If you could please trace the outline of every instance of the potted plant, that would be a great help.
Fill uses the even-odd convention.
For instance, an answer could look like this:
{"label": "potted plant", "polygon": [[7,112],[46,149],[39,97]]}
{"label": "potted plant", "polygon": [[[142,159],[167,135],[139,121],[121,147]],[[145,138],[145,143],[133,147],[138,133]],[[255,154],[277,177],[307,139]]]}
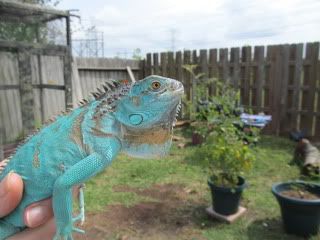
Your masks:
{"label": "potted plant", "polygon": [[305,237],[308,237],[312,235],[316,235],[319,231],[320,223],[320,185],[303,181],[290,181],[292,182],[287,182],[275,184],[272,188],[272,192],[276,198],[280,206],[283,224],[286,232],[290,234],[293,234]]}
{"label": "potted plant", "polygon": [[209,178],[208,183],[211,190],[212,200],[212,206],[215,212],[224,215],[230,215],[236,213],[239,207],[242,192],[247,185],[243,175],[251,169],[255,157],[250,146],[243,141],[241,131],[235,122],[240,118],[233,115],[225,114],[219,110],[210,110],[208,121],[208,124],[212,126],[212,130],[210,130],[206,136],[206,140],[195,152],[194,159],[201,162],[208,174]]}
{"label": "potted plant", "polygon": [[[238,211],[241,195],[243,190],[247,185],[242,175],[251,169],[252,163],[255,157],[250,146],[252,142],[257,142],[259,135],[259,130],[248,132],[244,131],[244,125],[240,118],[240,92],[225,82],[219,81],[213,78],[209,79],[203,78],[203,74],[195,74],[196,65],[191,65],[184,68],[193,75],[193,87],[192,101],[188,103],[191,119],[195,120],[193,138],[201,139],[201,144],[195,152],[193,158],[198,163],[202,163],[209,175],[208,183],[212,193],[213,206],[214,212],[224,215],[231,215]],[[209,96],[208,91],[209,84],[215,84],[215,89],[214,96]]]}

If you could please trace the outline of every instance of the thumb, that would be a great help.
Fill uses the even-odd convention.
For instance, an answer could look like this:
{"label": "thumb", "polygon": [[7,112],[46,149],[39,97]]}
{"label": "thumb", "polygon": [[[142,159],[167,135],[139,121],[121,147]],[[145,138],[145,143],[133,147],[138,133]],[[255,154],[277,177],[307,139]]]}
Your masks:
{"label": "thumb", "polygon": [[23,182],[21,178],[18,174],[11,172],[0,182],[0,218],[5,216],[15,209],[20,202],[22,197],[23,191]]}

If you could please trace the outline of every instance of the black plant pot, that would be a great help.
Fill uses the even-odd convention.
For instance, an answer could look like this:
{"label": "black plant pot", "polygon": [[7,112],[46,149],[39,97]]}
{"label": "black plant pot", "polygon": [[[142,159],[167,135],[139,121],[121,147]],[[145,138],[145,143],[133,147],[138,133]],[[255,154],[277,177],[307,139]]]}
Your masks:
{"label": "black plant pot", "polygon": [[229,215],[233,214],[237,212],[239,208],[241,196],[244,189],[247,186],[244,178],[240,177],[239,176],[239,181],[237,186],[233,188],[227,187],[223,187],[215,185],[212,181],[208,180],[208,184],[211,190],[212,200],[212,206],[215,212],[224,215]]}
{"label": "black plant pot", "polygon": [[281,192],[291,189],[293,184],[299,183],[299,185],[305,187],[306,191],[316,194],[320,194],[320,185],[314,184],[309,183],[301,181],[292,182],[280,183],[273,185],[272,192],[275,196],[279,203],[281,211],[282,218],[284,226],[286,232],[290,234],[294,234],[299,236],[308,237],[312,235],[316,235],[319,231],[320,221],[320,198],[315,200],[300,199],[281,195]]}

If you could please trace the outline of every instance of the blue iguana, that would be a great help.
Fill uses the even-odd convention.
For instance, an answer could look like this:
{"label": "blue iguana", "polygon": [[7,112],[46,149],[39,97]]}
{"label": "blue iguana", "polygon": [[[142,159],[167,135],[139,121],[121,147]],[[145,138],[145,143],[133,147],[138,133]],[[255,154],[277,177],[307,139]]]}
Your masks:
{"label": "blue iguana", "polygon": [[24,229],[23,214],[25,208],[32,203],[52,196],[53,202],[53,208],[57,229],[54,239],[72,239],[72,231],[84,232],[73,226],[74,222],[85,217],[83,212],[73,219],[72,212],[72,187],[82,183],[107,167],[120,151],[132,156],[146,158],[165,155],[171,146],[172,130],[176,119],[176,115],[180,108],[181,98],[183,94],[183,85],[178,81],[168,78],[153,75],[135,83],[121,82],[106,83],[98,92],[93,93],[95,99],[82,101],[82,106],[56,118],[53,122],[44,127],[36,134],[28,138],[25,142],[8,161],[6,167],[0,175],[0,181],[9,173],[13,171],[21,175],[24,181],[24,191],[22,201],[12,213],[0,220],[0,240],[4,239]]}

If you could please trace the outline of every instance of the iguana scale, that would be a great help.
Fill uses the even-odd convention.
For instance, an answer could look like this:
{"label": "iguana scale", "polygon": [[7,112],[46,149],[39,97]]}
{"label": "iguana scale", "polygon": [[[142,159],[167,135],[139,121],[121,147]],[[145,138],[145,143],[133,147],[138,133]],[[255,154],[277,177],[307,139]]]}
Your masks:
{"label": "iguana scale", "polygon": [[6,167],[0,175],[0,181],[8,174],[13,171],[21,175],[24,181],[24,191],[22,201],[12,213],[0,220],[0,240],[4,239],[24,229],[23,213],[25,208],[32,203],[51,197],[53,201],[53,208],[57,229],[54,239],[72,239],[72,231],[82,231],[74,227],[72,223],[82,218],[84,213],[75,218],[72,217],[72,187],[84,182],[104,169],[109,165],[119,152],[124,152],[132,156],[146,158],[165,155],[171,146],[172,131],[173,125],[176,120],[176,115],[180,108],[180,103],[183,92],[183,85],[178,81],[168,78],[157,76],[150,76],[134,83],[118,82],[103,85],[104,90],[98,89],[91,101],[84,101],[82,106],[71,111],[64,115],[57,117],[55,121],[41,129],[38,133],[30,137],[16,152],[7,163]]}

